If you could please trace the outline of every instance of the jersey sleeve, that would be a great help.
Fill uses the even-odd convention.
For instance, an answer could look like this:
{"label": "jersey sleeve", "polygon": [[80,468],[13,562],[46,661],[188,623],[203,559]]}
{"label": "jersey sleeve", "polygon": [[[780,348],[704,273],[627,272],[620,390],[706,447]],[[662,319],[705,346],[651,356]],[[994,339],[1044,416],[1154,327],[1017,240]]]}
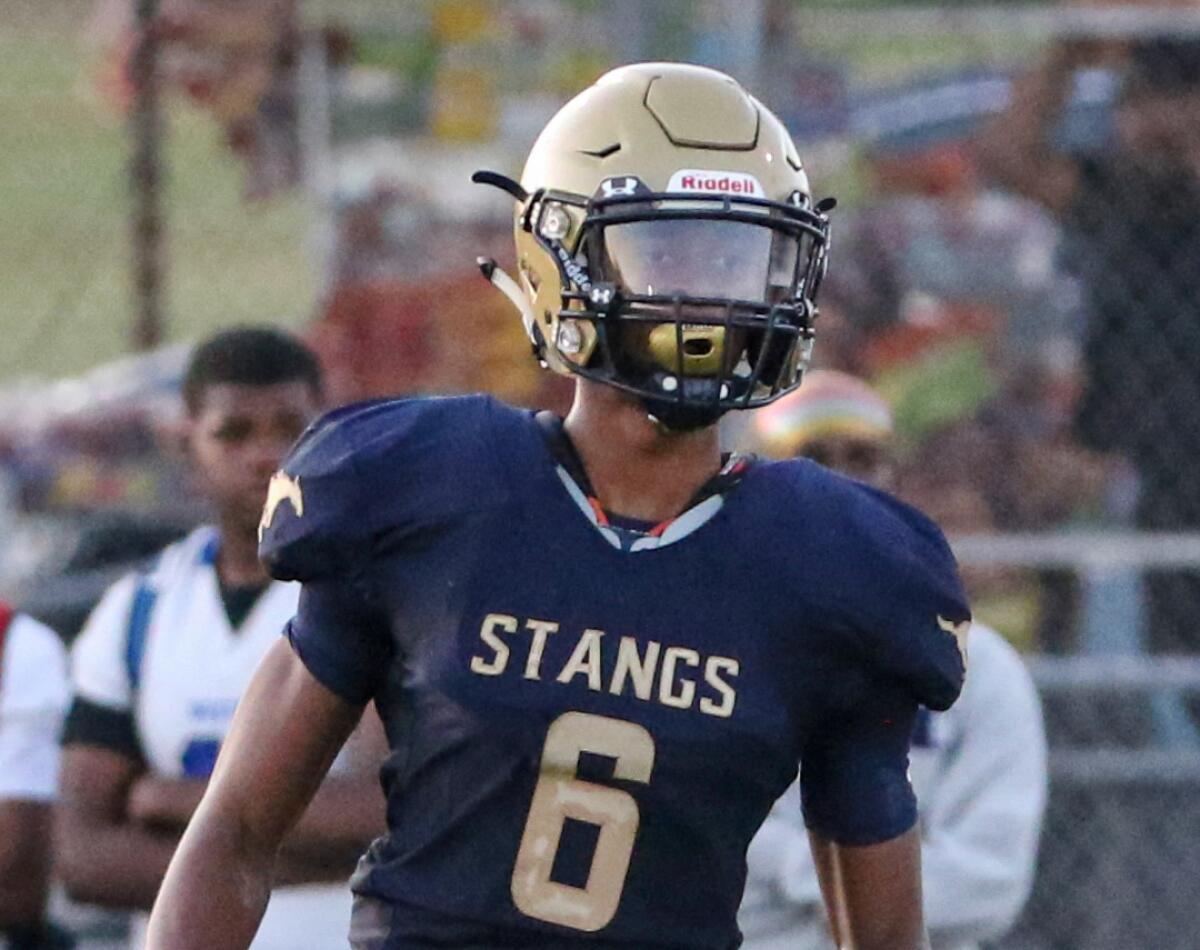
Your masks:
{"label": "jersey sleeve", "polygon": [[18,614],[12,620],[0,665],[0,716],[48,712],[61,716],[69,700],[69,689],[66,652],[58,635],[49,627],[27,615]]}
{"label": "jersey sleeve", "polygon": [[362,500],[368,495],[356,476],[359,466],[353,458],[354,449],[344,412],[335,411],[314,423],[295,446],[280,471],[272,477],[259,528],[259,554],[275,579],[305,581],[343,574],[368,536],[363,529]]}
{"label": "jersey sleeve", "polygon": [[0,799],[49,800],[55,796],[58,774],[58,735],[69,696],[65,651],[57,635],[50,629],[26,616],[17,616],[9,632],[3,659],[3,679],[0,688]]}
{"label": "jersey sleeve", "polygon": [[916,799],[908,778],[908,751],[917,713],[917,703],[901,684],[879,680],[862,691],[862,699],[848,708],[835,710],[813,733],[802,752],[800,779],[805,824],[813,831],[841,845],[864,846],[888,840],[908,831],[917,821]]}
{"label": "jersey sleeve", "polygon": [[934,710],[945,710],[957,699],[963,685],[967,659],[967,639],[971,615],[953,555],[939,528],[921,513],[886,494],[859,486],[863,493],[857,513],[858,538],[847,556],[853,561],[855,577],[844,589],[850,594],[845,609],[866,653],[867,665],[881,678],[903,682],[916,702]]}
{"label": "jersey sleeve", "polygon": [[132,691],[125,655],[131,610],[138,579],[136,575],[128,575],[107,590],[86,621],[71,650],[71,685],[76,700],[83,700],[112,710],[131,711]]}
{"label": "jersey sleeve", "polygon": [[391,646],[386,620],[373,602],[369,592],[358,590],[351,579],[325,579],[304,583],[296,615],[288,624],[285,631],[292,648],[312,675],[326,687],[353,705],[362,705],[375,694],[389,665]]}
{"label": "jersey sleeve", "polygon": [[52,800],[55,796],[58,778],[59,758],[58,734],[62,721],[61,713],[44,711],[40,713],[25,713],[20,715],[0,717],[0,800]]}
{"label": "jersey sleeve", "polygon": [[61,744],[97,746],[117,753],[135,761],[142,761],[143,755],[135,719],[133,695],[134,687],[130,680],[128,651],[131,616],[135,597],[141,578],[133,573],[110,587],[92,612],[74,643],[70,655],[71,701],[61,735]]}
{"label": "jersey sleeve", "polygon": [[481,397],[378,401],[338,409],[321,418],[304,434],[271,482],[260,526],[260,555],[274,578],[306,582],[363,571],[370,560],[375,543],[385,536],[390,547],[402,546],[405,540],[463,513],[492,493],[486,454],[490,442],[486,432],[491,401]]}
{"label": "jersey sleeve", "polygon": [[373,568],[376,552],[385,547],[389,557],[402,560],[411,542],[444,527],[490,497],[495,467],[488,464],[490,401],[480,397],[383,401],[352,406],[327,415],[307,431],[271,483],[260,529],[260,553],[273,577],[303,582],[298,613],[286,629],[291,646],[317,680],[352,704],[364,703],[378,687],[392,649],[389,626],[381,607]]}

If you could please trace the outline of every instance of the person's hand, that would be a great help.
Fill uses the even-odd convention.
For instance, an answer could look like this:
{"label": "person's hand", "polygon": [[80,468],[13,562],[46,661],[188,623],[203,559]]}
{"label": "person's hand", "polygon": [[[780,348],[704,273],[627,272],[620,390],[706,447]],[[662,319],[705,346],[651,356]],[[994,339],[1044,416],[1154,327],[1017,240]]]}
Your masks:
{"label": "person's hand", "polygon": [[194,779],[170,779],[152,775],[143,775],[136,780],[130,788],[127,801],[127,813],[131,821],[142,825],[154,827],[166,827],[181,830],[186,826],[205,792],[206,781]]}

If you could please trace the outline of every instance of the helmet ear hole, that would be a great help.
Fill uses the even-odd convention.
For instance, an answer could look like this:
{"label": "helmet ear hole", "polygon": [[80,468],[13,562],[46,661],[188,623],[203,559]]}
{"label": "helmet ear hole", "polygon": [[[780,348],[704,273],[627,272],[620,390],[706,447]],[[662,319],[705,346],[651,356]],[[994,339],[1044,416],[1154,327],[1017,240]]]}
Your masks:
{"label": "helmet ear hole", "polygon": [[538,272],[529,266],[529,261],[525,258],[521,258],[521,262],[517,264],[517,270],[521,272],[521,276],[525,278],[530,290],[535,294],[541,289],[541,277],[538,276]]}
{"label": "helmet ear hole", "polygon": [[535,323],[530,328],[529,335],[532,352],[534,356],[542,366],[546,366],[545,353],[546,348],[545,339],[541,327]]}

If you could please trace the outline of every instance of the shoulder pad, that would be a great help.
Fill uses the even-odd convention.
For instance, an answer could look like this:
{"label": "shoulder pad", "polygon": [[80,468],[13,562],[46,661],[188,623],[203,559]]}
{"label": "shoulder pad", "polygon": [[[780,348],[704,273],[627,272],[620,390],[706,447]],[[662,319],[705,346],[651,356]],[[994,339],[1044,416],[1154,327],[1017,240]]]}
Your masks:
{"label": "shoulder pad", "polygon": [[922,513],[890,495],[807,462],[777,463],[780,475],[798,494],[799,504],[790,505],[805,520],[792,519],[791,531],[805,538],[805,559],[818,559],[827,585],[813,596],[820,599],[838,627],[848,628],[860,643],[868,663],[877,675],[904,682],[918,702],[936,711],[950,707],[961,691],[966,665],[966,642],[971,616],[954,557],[940,529]]}
{"label": "shoulder pad", "polygon": [[373,401],[332,410],[309,427],[271,481],[259,529],[260,555],[274,578],[306,581],[348,571],[370,553],[371,541],[385,532],[411,533],[443,523],[481,503],[496,484],[488,426],[493,400],[480,396]]}
{"label": "shoulder pad", "polygon": [[873,595],[860,606],[861,630],[885,674],[896,674],[909,685],[919,702],[933,710],[947,709],[961,692],[967,661],[967,640],[972,617],[953,555],[940,529],[922,513],[887,494],[864,486],[861,508],[857,511],[858,533],[873,554],[864,558],[864,569],[875,577]]}

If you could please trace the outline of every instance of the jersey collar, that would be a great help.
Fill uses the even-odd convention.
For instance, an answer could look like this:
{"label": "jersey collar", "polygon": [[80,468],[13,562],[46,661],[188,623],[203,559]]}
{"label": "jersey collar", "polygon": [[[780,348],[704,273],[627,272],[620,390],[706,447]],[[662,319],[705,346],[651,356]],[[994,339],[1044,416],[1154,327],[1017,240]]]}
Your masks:
{"label": "jersey collar", "polygon": [[755,456],[733,453],[722,456],[722,468],[699,489],[679,516],[657,523],[642,522],[606,512],[601,505],[579,456],[565,429],[562,419],[550,411],[536,413],[535,419],[546,445],[557,464],[556,471],[572,500],[604,538],[615,548],[632,553],[664,547],[691,534],[710,520],[723,506],[726,494],[736,486],[757,460]]}

